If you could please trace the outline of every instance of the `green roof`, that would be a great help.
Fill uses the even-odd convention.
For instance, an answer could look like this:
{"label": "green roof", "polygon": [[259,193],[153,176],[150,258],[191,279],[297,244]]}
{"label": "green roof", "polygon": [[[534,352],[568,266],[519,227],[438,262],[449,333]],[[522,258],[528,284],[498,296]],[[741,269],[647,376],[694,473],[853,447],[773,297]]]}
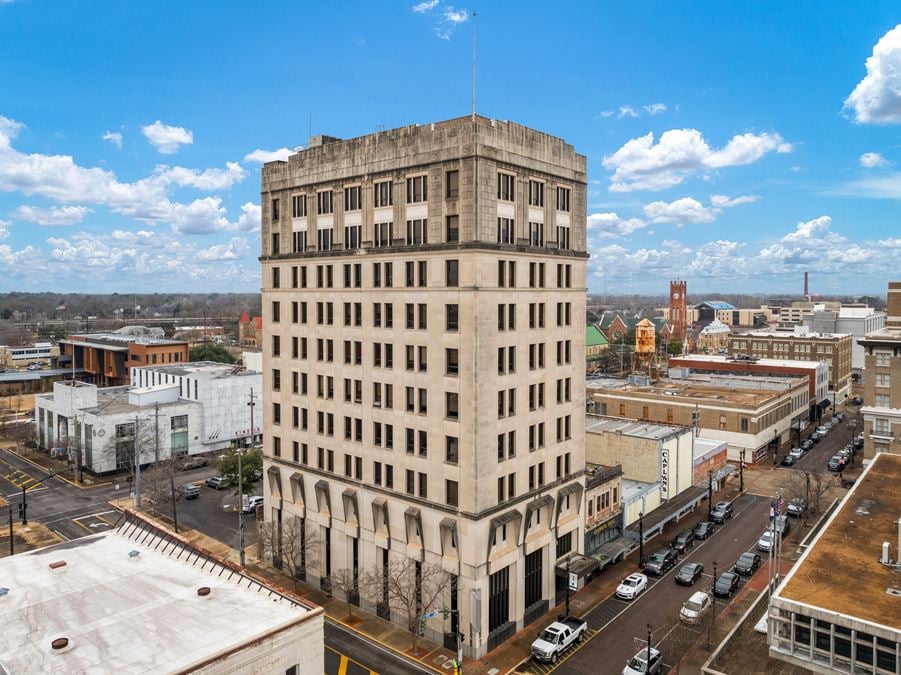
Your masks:
{"label": "green roof", "polygon": [[586,347],[597,346],[601,346],[609,344],[607,340],[597,327],[593,325],[586,326]]}

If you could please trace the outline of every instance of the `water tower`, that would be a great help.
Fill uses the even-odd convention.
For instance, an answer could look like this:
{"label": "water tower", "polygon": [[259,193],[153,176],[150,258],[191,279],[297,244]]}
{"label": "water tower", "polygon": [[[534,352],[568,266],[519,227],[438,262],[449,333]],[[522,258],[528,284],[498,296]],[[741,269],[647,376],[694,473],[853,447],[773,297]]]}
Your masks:
{"label": "water tower", "polygon": [[637,323],[635,329],[635,348],[633,369],[640,372],[651,374],[651,370],[656,366],[656,340],[655,336],[656,330],[655,324],[646,318]]}

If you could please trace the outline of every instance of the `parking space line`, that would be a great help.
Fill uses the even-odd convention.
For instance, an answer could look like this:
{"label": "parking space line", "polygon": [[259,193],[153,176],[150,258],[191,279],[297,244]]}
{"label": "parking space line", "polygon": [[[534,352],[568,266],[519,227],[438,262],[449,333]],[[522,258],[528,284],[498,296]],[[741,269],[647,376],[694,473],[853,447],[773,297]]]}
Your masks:
{"label": "parking space line", "polygon": [[[378,671],[374,671],[360,662],[355,660],[333,648],[325,644],[325,648],[340,657],[339,673],[345,673],[349,664],[352,663],[369,672],[369,675],[379,675]],[[342,665],[344,670],[341,670]]]}

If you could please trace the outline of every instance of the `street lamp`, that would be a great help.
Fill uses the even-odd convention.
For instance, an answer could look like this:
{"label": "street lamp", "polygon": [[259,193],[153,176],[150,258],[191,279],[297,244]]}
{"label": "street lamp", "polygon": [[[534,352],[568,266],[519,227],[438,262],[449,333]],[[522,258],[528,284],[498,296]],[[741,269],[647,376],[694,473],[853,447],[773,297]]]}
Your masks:
{"label": "street lamp", "polygon": [[774,428],[774,437],[773,441],[774,445],[773,452],[773,465],[776,466],[778,462],[778,449],[779,445],[778,434],[778,430]]}
{"label": "street lamp", "polygon": [[744,493],[743,469],[745,461],[745,457],[746,449],[742,448],[740,451],[740,493]]}
{"label": "street lamp", "polygon": [[713,486],[712,481],[712,471],[708,469],[708,478],[707,501],[707,520],[711,521],[712,507]]}
{"label": "street lamp", "polygon": [[639,568],[643,567],[645,563],[644,552],[644,541],[643,518],[643,511],[639,513]]}

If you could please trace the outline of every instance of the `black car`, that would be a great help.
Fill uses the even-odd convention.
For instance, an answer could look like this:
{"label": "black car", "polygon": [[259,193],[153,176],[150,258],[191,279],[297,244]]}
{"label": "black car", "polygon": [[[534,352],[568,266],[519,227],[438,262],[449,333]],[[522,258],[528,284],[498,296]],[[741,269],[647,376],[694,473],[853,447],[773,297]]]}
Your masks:
{"label": "black car", "polygon": [[721,597],[731,597],[737,589],[740,581],[740,577],[737,573],[731,572],[723,572],[717,579],[714,586],[714,595]]}
{"label": "black car", "polygon": [[794,465],[797,461],[796,457],[790,454],[788,454],[782,459],[781,464],[783,466],[789,467]]}
{"label": "black car", "polygon": [[674,567],[677,561],[677,553],[671,549],[661,549],[653,554],[648,560],[644,567],[645,573],[661,576]]}
{"label": "black car", "polygon": [[786,509],[788,516],[800,517],[804,515],[807,509],[805,499],[797,498],[788,502]]}
{"label": "black car", "polygon": [[827,467],[829,471],[838,472],[843,470],[846,463],[846,460],[842,457],[838,455],[834,455],[828,462]]}
{"label": "black car", "polygon": [[713,522],[718,523],[724,523],[733,516],[733,506],[731,501],[721,501],[716,503],[711,512],[710,517]]}
{"label": "black car", "polygon": [[690,529],[677,535],[673,540],[671,544],[672,549],[680,554],[684,554],[689,549],[694,548],[695,538],[694,534]]}
{"label": "black car", "polygon": [[744,552],[737,561],[734,567],[734,571],[740,575],[751,575],[758,569],[761,564],[761,557],[759,554],[752,552]]}
{"label": "black car", "polygon": [[702,576],[704,568],[702,563],[695,562],[685,563],[674,578],[677,584],[691,586]]}
{"label": "black car", "polygon": [[813,431],[810,435],[808,439],[809,440],[813,441],[814,444],[818,443],[822,436],[818,431]]}
{"label": "black car", "polygon": [[714,523],[709,521],[704,521],[697,524],[693,530],[696,540],[702,540],[706,539],[714,533],[715,529]]}
{"label": "black car", "polygon": [[809,439],[807,439],[801,443],[801,449],[805,451],[808,451],[813,448],[815,442]]}

